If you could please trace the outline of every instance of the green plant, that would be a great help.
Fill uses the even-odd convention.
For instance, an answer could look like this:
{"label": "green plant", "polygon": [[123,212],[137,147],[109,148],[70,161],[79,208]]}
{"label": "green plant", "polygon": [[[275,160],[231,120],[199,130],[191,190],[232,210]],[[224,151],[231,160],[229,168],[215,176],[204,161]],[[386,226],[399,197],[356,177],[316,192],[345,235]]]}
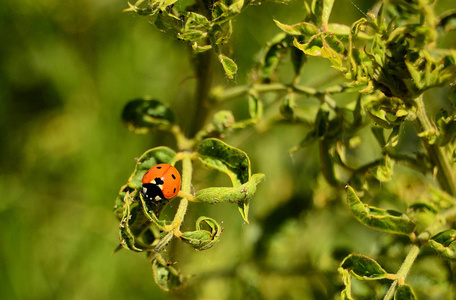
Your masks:
{"label": "green plant", "polygon": [[[168,130],[174,134],[178,143],[179,153],[165,146],[153,148],[147,151],[137,160],[136,167],[125,186],[121,188],[115,207],[115,212],[120,221],[120,232],[121,246],[132,251],[146,252],[152,264],[155,281],[162,289],[167,290],[177,287],[183,282],[184,278],[171,264],[166,261],[162,254],[168,243],[175,237],[180,239],[199,251],[211,248],[218,240],[222,232],[222,227],[214,219],[202,216],[197,219],[195,231],[181,232],[180,228],[187,210],[188,202],[193,202],[213,204],[233,203],[237,204],[243,219],[248,223],[249,202],[256,192],[256,186],[265,178],[263,174],[251,174],[250,162],[246,153],[215,138],[203,138],[210,134],[220,135],[233,123],[231,118],[223,111],[214,116],[213,122],[197,133],[197,137],[191,140],[187,139],[182,133],[178,125],[173,124],[173,114],[168,108],[156,100],[137,99],[128,103],[123,112],[123,118],[131,130],[141,133],[156,129]],[[180,202],[178,208],[172,221],[159,219],[160,214],[167,204],[167,199],[156,203],[146,200],[140,192],[142,187],[141,178],[152,167],[160,163],[165,163],[173,165],[182,161],[182,188],[178,195]],[[202,189],[192,194],[192,172],[194,160],[199,160],[206,166],[224,173],[228,175],[232,183],[232,187],[213,187]]]}
{"label": "green plant", "polygon": [[[130,6],[129,10],[141,14],[153,16],[157,28],[177,31],[178,39],[190,42],[195,55],[195,66],[199,79],[196,101],[201,109],[199,116],[206,120],[208,104],[213,107],[240,97],[248,97],[250,119],[236,122],[232,112],[223,110],[214,115],[211,123],[197,123],[190,139],[184,137],[166,106],[154,100],[137,100],[127,105],[122,118],[136,131],[147,131],[152,128],[171,131],[176,137],[179,154],[168,148],[153,148],[142,156],[127,186],[123,187],[117,202],[116,211],[121,221],[121,233],[123,246],[135,251],[146,250],[153,261],[156,282],[165,289],[177,286],[181,281],[180,274],[163,260],[160,252],[173,235],[201,250],[211,247],[220,235],[220,226],[212,219],[205,217],[198,219],[196,232],[181,233],[179,229],[188,201],[237,203],[242,216],[247,221],[249,201],[263,175],[250,175],[250,162],[245,153],[216,139],[234,131],[254,126],[262,130],[268,130],[284,120],[307,129],[305,136],[290,152],[294,153],[315,143],[318,148],[321,174],[339,198],[345,187],[348,206],[356,220],[370,228],[392,234],[387,243],[379,243],[378,257],[386,264],[403,259],[397,271],[390,273],[378,262],[368,256],[352,253],[344,258],[338,269],[344,285],[340,297],[351,300],[358,290],[364,298],[381,297],[388,299],[416,299],[414,287],[408,283],[407,277],[419,254],[443,259],[449,271],[441,271],[450,287],[439,286],[454,293],[456,237],[454,226],[456,210],[456,179],[454,174],[455,148],[455,107],[456,50],[441,47],[446,34],[455,30],[456,12],[451,9],[436,17],[434,0],[377,2],[372,11],[349,26],[329,22],[334,0],[314,0],[310,5],[305,1],[302,21],[292,25],[273,20],[282,31],[264,47],[259,64],[253,71],[249,85],[227,88],[212,88],[208,76],[208,58],[200,54],[215,52],[228,78],[232,78],[237,71],[235,62],[223,54],[221,49],[233,32],[232,20],[251,3],[240,1],[196,2],[180,12],[172,5],[176,2],[142,1]],[[182,199],[172,224],[158,219],[159,211],[148,207],[137,192],[140,185],[139,179],[149,166],[161,162],[174,163],[181,160],[183,167]],[[326,59],[345,79],[322,89],[300,84],[300,76],[308,61],[314,57]],[[193,195],[190,191],[192,161],[198,158],[206,165],[230,175],[233,187],[202,189]],[[448,101],[428,104],[438,111],[433,121],[424,103],[424,96],[440,86],[448,90]],[[290,83],[284,83],[280,73],[286,56],[290,57],[294,74]],[[378,156],[359,159],[369,141],[376,141],[379,151]],[[133,209],[139,210],[141,206],[145,209],[143,219],[130,219]],[[138,233],[153,237],[146,246],[139,242]],[[311,99],[319,100],[310,110],[301,103]],[[372,281],[369,288],[351,280]],[[399,255],[390,251],[398,245],[401,249]],[[210,231],[200,229],[204,220]],[[327,198],[331,197],[327,190],[321,193]],[[395,209],[383,209],[381,205],[386,205]],[[148,220],[155,225],[150,230]],[[414,143],[415,149],[406,146]],[[365,204],[370,201],[380,205]]]}

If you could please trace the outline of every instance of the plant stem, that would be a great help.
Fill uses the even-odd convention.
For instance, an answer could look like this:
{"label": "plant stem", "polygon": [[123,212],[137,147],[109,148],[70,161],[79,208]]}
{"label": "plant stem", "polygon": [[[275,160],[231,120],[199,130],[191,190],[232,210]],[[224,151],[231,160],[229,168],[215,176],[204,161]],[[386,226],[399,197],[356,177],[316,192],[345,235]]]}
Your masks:
{"label": "plant stem", "polygon": [[188,127],[188,132],[185,133],[190,137],[193,137],[198,130],[204,125],[208,114],[209,108],[209,93],[212,87],[213,69],[213,63],[214,59],[213,55],[213,51],[208,51],[201,53],[197,53],[193,59],[194,61],[194,66],[197,78],[197,83],[194,102],[194,113],[191,124]]}
{"label": "plant stem", "polygon": [[[192,168],[191,155],[190,153],[183,158],[182,163],[182,191],[186,194],[190,194],[191,190]],[[180,227],[184,219],[188,205],[188,201],[187,197],[183,197],[180,202],[170,229],[174,231],[174,236],[179,237],[181,236]]]}
{"label": "plant stem", "polygon": [[[456,179],[454,175],[449,161],[442,148],[435,144],[430,144],[428,140],[424,137],[422,141],[427,152],[433,165],[437,168],[437,179],[442,189],[447,192],[452,196],[456,196]],[[415,99],[417,107],[417,117],[415,121],[415,125],[419,132],[436,130],[430,121],[426,113],[422,95]]]}
{"label": "plant stem", "polygon": [[406,257],[398,272],[396,274],[397,279],[393,282],[383,300],[390,300],[394,298],[394,295],[397,288],[398,284],[401,285],[404,283],[406,277],[419,253],[420,248],[417,244],[413,244],[412,247]]}

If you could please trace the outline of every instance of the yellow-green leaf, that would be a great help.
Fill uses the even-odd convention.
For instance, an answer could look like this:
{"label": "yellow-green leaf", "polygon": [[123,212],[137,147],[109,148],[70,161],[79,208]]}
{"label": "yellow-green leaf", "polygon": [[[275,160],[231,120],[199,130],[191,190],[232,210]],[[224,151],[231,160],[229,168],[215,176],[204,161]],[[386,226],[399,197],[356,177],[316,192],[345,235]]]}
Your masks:
{"label": "yellow-green leaf", "polygon": [[224,69],[225,73],[230,79],[234,78],[234,76],[237,72],[238,68],[235,62],[230,58],[222,54],[219,54],[218,57]]}
{"label": "yellow-green leaf", "polygon": [[399,212],[390,210],[386,210],[363,204],[351,186],[347,185],[347,198],[349,206],[356,219],[363,224],[374,229],[395,234],[408,235],[415,231],[415,224],[405,215]]}

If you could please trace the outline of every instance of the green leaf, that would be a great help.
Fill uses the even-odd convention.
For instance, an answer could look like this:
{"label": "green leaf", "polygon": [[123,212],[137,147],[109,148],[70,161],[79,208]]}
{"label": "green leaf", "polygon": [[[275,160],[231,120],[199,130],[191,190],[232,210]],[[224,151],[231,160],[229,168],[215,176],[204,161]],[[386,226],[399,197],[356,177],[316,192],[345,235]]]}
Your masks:
{"label": "green leaf", "polygon": [[132,218],[132,209],[131,207],[136,193],[131,194],[127,192],[124,199],[124,203],[123,207],[124,211],[122,218],[119,225],[119,233],[121,244],[121,246],[127,249],[132,251],[139,252],[152,249],[154,248],[141,242],[137,238],[137,232],[135,235],[134,229],[131,228],[131,224],[136,220],[132,219],[136,217],[137,211]]}
{"label": "green leaf", "polygon": [[415,229],[415,225],[407,216],[395,211],[382,209],[366,205],[362,203],[351,186],[347,185],[347,198],[350,208],[356,219],[365,225],[374,229],[395,234],[410,235]]}
{"label": "green leaf", "polygon": [[250,180],[242,185],[234,187],[213,187],[200,190],[196,193],[195,197],[195,201],[205,203],[211,204],[228,203],[238,203],[238,208],[244,220],[248,223],[249,202],[253,197],[256,191],[256,187],[264,178],[264,174],[257,173],[259,174],[253,174],[250,178]]}
{"label": "green leaf", "polygon": [[212,187],[199,190],[195,195],[195,201],[208,204],[233,203],[237,203],[250,200],[253,196],[256,191],[256,187],[264,178],[264,174],[259,173],[257,174],[253,174],[248,182],[242,185],[235,187]]}
{"label": "green leaf", "polygon": [[344,49],[343,43],[334,35],[329,35],[321,34],[312,36],[307,43],[302,44],[295,38],[293,45],[297,48],[302,51],[306,54],[312,56],[317,56],[329,59],[333,67],[342,71],[344,70],[342,66],[342,61]]}
{"label": "green leaf", "polygon": [[120,222],[121,218],[122,219],[124,212],[124,199],[127,193],[131,193],[130,194],[135,190],[131,188],[126,184],[123,186],[122,186],[116,199],[115,198],[114,213]]}
{"label": "green leaf", "polygon": [[401,128],[401,125],[396,125],[398,126],[393,127],[393,129],[388,138],[388,141],[386,145],[385,146],[395,147],[397,144],[399,140],[399,136]]}
{"label": "green leaf", "polygon": [[248,95],[248,100],[249,114],[252,119],[261,119],[263,114],[263,103],[260,98],[255,95],[251,94]]}
{"label": "green leaf", "polygon": [[[219,241],[219,238],[222,232],[222,229],[218,223],[213,219],[203,216],[199,217],[196,223],[196,231],[183,232],[181,238],[185,242],[189,244],[196,250],[205,250],[210,248]],[[202,229],[201,226],[203,223],[209,227],[210,231]]]}
{"label": "green leaf", "polygon": [[371,169],[371,171],[375,178],[381,182],[387,182],[391,180],[393,175],[394,167],[394,160],[390,159],[388,155],[384,155],[382,158],[382,164],[379,165]]}
{"label": "green leaf", "polygon": [[173,5],[173,4],[178,1],[176,0],[157,0],[159,1],[154,1],[159,4],[158,8],[163,11],[164,10],[169,6]]}
{"label": "green leaf", "polygon": [[452,260],[456,259],[456,229],[450,229],[439,233],[433,236],[429,241],[430,246],[440,254],[444,257]]}
{"label": "green leaf", "polygon": [[242,8],[244,4],[244,0],[232,0],[234,1],[226,0],[219,0],[212,5],[212,21],[218,24],[227,22],[231,20],[235,16],[240,13]]}
{"label": "green leaf", "polygon": [[301,72],[302,67],[307,60],[307,56],[302,51],[297,48],[293,46],[294,47],[290,47],[291,60],[293,65],[293,69],[295,73],[295,76],[298,76]]}
{"label": "green leaf", "polygon": [[197,41],[208,36],[208,32],[211,27],[210,23],[206,17],[202,15],[193,12],[189,12],[186,17],[185,24],[181,32],[178,36],[179,39],[189,41]]}
{"label": "green leaf", "polygon": [[363,255],[352,253],[345,258],[339,267],[346,270],[352,275],[359,280],[377,280],[384,279],[388,277],[388,273],[373,259]]}
{"label": "green leaf", "polygon": [[237,187],[249,181],[250,177],[250,161],[246,153],[239,149],[228,145],[220,140],[211,137],[210,139],[206,139],[201,142],[198,148],[199,158],[205,165],[209,167],[225,173],[229,176],[232,182],[233,186]]}
{"label": "green leaf", "polygon": [[122,119],[130,130],[137,134],[144,134],[149,132],[152,130],[166,130],[170,128],[174,121],[174,114],[166,105],[156,100],[142,98],[130,101],[124,108],[122,115]]}
{"label": "green leaf", "polygon": [[318,27],[310,23],[306,22],[302,22],[297,24],[291,25],[287,25],[280,22],[274,19],[275,20],[273,20],[280,29],[286,33],[290,35],[305,36],[309,36],[314,35],[318,33]]}
{"label": "green leaf", "polygon": [[353,298],[351,294],[351,280],[350,271],[347,270],[340,267],[339,266],[338,271],[342,276],[342,279],[345,286],[345,288],[341,293],[341,300],[353,300]]}
{"label": "green leaf", "polygon": [[405,59],[405,64],[410,75],[412,80],[413,84],[417,86],[418,89],[422,89],[424,86],[424,82],[422,82],[421,75],[421,71],[416,68],[415,68],[414,64],[406,60]]}
{"label": "green leaf", "polygon": [[386,113],[384,110],[377,107],[368,107],[367,111],[369,115],[376,123],[377,124],[384,128],[388,129],[392,129],[395,125],[390,122],[387,118]]}
{"label": "green leaf", "polygon": [[411,287],[412,286],[410,286],[406,284],[402,284],[404,285],[400,285],[397,289],[394,296],[394,300],[415,300],[416,298],[416,296]]}
{"label": "green leaf", "polygon": [[323,175],[326,180],[331,186],[338,187],[343,187],[342,183],[337,178],[334,167],[334,161],[330,153],[331,141],[328,139],[324,138],[319,140],[319,154],[321,170]]}
{"label": "green leaf", "polygon": [[271,80],[272,76],[277,69],[280,62],[280,58],[284,55],[287,44],[287,37],[285,33],[280,33],[267,43],[264,52],[264,56],[262,57],[261,64],[259,71],[261,78],[265,81]]}
{"label": "green leaf", "polygon": [[165,226],[169,225],[165,220],[161,220],[158,218],[161,212],[164,208],[169,202],[170,201],[167,201],[163,200],[158,203],[154,203],[145,199],[144,198],[141,193],[139,193],[139,197],[143,208],[144,214],[147,218],[159,228],[164,231]]}
{"label": "green leaf", "polygon": [[357,100],[356,105],[353,111],[353,126],[356,128],[361,126],[363,122],[363,110],[362,99],[361,95],[360,95]]}
{"label": "green leaf", "polygon": [[230,58],[222,54],[219,54],[218,57],[224,69],[225,73],[228,77],[228,78],[233,79],[235,74],[237,73],[238,68],[235,62]]}
{"label": "green leaf", "polygon": [[235,120],[233,113],[229,110],[223,110],[216,112],[213,116],[212,122],[211,124],[214,130],[215,131],[219,133],[223,133],[231,129],[232,125],[234,124]]}
{"label": "green leaf", "polygon": [[343,24],[331,23],[327,25],[327,31],[330,33],[341,36],[349,36],[351,32],[351,27]]}
{"label": "green leaf", "polygon": [[153,276],[156,283],[161,289],[165,291],[169,291],[178,287],[182,285],[183,279],[179,272],[169,264],[161,260],[164,259],[154,259],[152,266]]}
{"label": "green leaf", "polygon": [[209,21],[204,15],[198,14],[194,12],[188,12],[186,21],[184,26],[184,30],[195,29],[199,29],[206,28],[206,29],[210,28],[210,23]]}
{"label": "green leaf", "polygon": [[233,33],[232,22],[228,22],[226,23],[213,25],[209,33],[209,38],[211,42],[215,49],[219,49],[221,45],[225,44],[229,39]]}
{"label": "green leaf", "polygon": [[316,23],[319,27],[321,26],[325,27],[328,23],[329,17],[331,13],[332,7],[334,3],[334,0],[313,0],[311,6],[312,12],[316,19]]}
{"label": "green leaf", "polygon": [[180,40],[191,41],[196,41],[206,37],[208,33],[200,30],[187,30],[183,33],[178,35],[178,37]]}

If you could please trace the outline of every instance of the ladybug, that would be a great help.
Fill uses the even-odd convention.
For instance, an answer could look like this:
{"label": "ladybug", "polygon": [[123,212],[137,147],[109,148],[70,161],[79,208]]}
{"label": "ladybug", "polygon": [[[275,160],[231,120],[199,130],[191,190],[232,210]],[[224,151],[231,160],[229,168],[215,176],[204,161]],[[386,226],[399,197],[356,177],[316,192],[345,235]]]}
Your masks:
{"label": "ladybug", "polygon": [[166,164],[158,164],[150,169],[146,172],[142,179],[142,193],[143,197],[151,201],[158,202],[164,199],[170,199],[177,195],[180,189],[181,182],[181,178],[179,173],[176,168],[170,165]]}

